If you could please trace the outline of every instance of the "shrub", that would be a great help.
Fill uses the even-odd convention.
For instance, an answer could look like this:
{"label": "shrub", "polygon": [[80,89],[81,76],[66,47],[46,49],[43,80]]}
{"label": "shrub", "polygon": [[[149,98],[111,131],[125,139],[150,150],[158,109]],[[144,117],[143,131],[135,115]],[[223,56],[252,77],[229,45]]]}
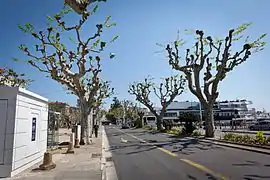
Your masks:
{"label": "shrub", "polygon": [[199,131],[195,131],[191,134],[193,135],[191,136],[198,137],[202,136],[202,133]]}
{"label": "shrub", "polygon": [[270,137],[269,135],[266,139],[266,143],[269,144],[270,144]]}
{"label": "shrub", "polygon": [[254,143],[254,138],[253,137],[248,135],[244,135],[242,141],[245,143],[250,144]]}
{"label": "shrub", "polygon": [[196,128],[192,122],[185,122],[184,127],[182,130],[182,133],[186,135],[191,135],[192,134],[195,129],[196,131]]}
{"label": "shrub", "polygon": [[241,135],[235,135],[235,142],[242,143],[243,141],[243,136]]}
{"label": "shrub", "polygon": [[223,138],[224,140],[231,141],[235,141],[235,139],[236,135],[232,133],[225,133],[224,137]]}
{"label": "shrub", "polygon": [[258,131],[255,138],[255,142],[262,145],[262,144],[266,144],[266,137],[264,137],[264,133],[262,131]]}

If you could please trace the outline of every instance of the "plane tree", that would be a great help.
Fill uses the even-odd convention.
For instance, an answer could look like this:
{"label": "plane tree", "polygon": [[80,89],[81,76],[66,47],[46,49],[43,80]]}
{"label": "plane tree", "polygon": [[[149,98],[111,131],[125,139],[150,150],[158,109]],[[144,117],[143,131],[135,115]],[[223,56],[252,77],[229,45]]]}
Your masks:
{"label": "plane tree", "polygon": [[[71,9],[65,6],[65,7],[61,12],[54,15],[53,17],[47,16],[48,21],[47,28],[42,30],[38,30],[31,24],[20,25],[19,28],[24,32],[33,37],[36,42],[33,46],[34,47],[23,44],[18,47],[29,59],[25,61],[31,66],[41,72],[46,73],[48,77],[63,85],[68,91],[77,96],[80,102],[81,120],[82,129],[81,133],[81,144],[84,144],[85,134],[88,135],[85,131],[89,129],[87,126],[87,118],[92,109],[89,103],[99,90],[101,68],[101,61],[104,57],[100,55],[107,45],[117,39],[117,36],[113,37],[111,41],[102,41],[102,32],[107,28],[114,26],[116,23],[110,23],[111,16],[108,16],[104,22],[96,25],[94,34],[89,33],[85,34],[84,27],[90,16],[94,15],[99,7],[97,3],[90,11],[84,11],[79,17],[78,21],[69,25],[66,20],[66,15],[70,15]],[[109,54],[109,58],[113,58],[115,54]],[[86,137],[87,143],[90,143],[88,136],[87,139]],[[89,81],[85,80],[88,78]]]}
{"label": "plane tree", "polygon": [[[244,36],[244,32],[252,23],[247,23],[238,27],[238,28],[229,30],[228,34],[222,39],[215,38],[207,35],[201,30],[196,30],[195,41],[194,47],[183,50],[182,52],[180,48],[184,46],[185,41],[182,39],[174,41],[173,45],[168,44],[166,48],[168,56],[169,63],[173,69],[185,74],[190,92],[196,96],[203,105],[204,111],[206,130],[205,136],[210,137],[214,137],[214,125],[213,106],[219,95],[219,91],[218,89],[221,82],[225,79],[229,72],[233,71],[238,66],[243,63],[251,57],[251,55],[264,49],[266,44],[263,40],[266,34],[261,35],[258,39],[251,41],[249,36]],[[179,55],[183,52],[183,56]]]}
{"label": "plane tree", "polygon": [[[156,118],[157,122],[157,128],[158,130],[162,130],[162,120],[165,114],[167,108],[175,98],[183,92],[185,83],[185,79],[181,76],[170,76],[172,77],[165,78],[165,82],[160,83],[158,86],[149,78],[145,78],[144,81],[139,82],[135,82],[129,86],[129,90],[128,91],[130,94],[135,96],[137,101],[138,101],[144,105],[149,109],[149,111],[153,113]],[[154,103],[150,100],[151,93],[157,97],[161,106],[161,108],[160,112],[154,107]]]}
{"label": "plane tree", "polygon": [[31,80],[26,78],[24,73],[18,73],[14,70],[10,68],[0,68],[0,85],[8,85],[12,87],[26,87],[33,81]]}

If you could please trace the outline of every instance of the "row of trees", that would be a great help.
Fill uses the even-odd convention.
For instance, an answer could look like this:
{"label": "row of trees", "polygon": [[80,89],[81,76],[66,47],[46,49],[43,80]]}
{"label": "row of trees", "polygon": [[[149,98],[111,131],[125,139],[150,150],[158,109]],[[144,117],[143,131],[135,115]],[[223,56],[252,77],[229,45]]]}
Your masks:
{"label": "row of trees", "polygon": [[143,121],[144,112],[143,108],[138,107],[138,105],[137,104],[132,102],[133,101],[126,100],[120,101],[117,97],[113,97],[113,102],[110,107],[107,113],[106,114],[106,118],[110,121],[115,124],[120,120],[121,124],[126,124],[124,123],[130,122],[134,125],[141,128],[144,122]]}
{"label": "row of trees", "polygon": [[[84,1],[70,0],[64,1],[75,11],[79,14],[80,18],[76,24],[67,25],[66,16],[71,13],[71,9],[66,6],[63,10],[52,17],[47,16],[48,22],[48,27],[43,30],[36,30],[33,25],[27,24],[18,27],[24,32],[33,37],[37,43],[30,47],[23,44],[19,47],[21,51],[25,53],[28,58],[25,62],[59,83],[66,87],[68,91],[78,97],[81,113],[82,137],[81,141],[84,142],[84,137],[89,144],[89,126],[88,115],[99,110],[104,99],[112,95],[113,91],[108,81],[104,81],[101,77],[102,66],[100,61],[104,58],[100,55],[108,45],[116,40],[118,36],[112,37],[111,41],[106,41],[102,40],[101,36],[104,30],[115,25],[115,23],[110,23],[111,16],[106,18],[104,22],[100,24],[96,24],[96,32],[91,36],[82,36],[83,27],[88,20],[98,9],[98,4],[96,5],[89,0]],[[145,105],[157,118],[157,128],[161,130],[162,119],[168,106],[177,96],[181,95],[186,85],[192,94],[196,96],[203,105],[205,113],[206,132],[206,136],[210,137],[214,137],[213,114],[213,105],[219,95],[218,89],[220,82],[224,80],[227,74],[249,58],[251,54],[262,50],[266,44],[262,39],[267,35],[264,34],[254,41],[250,41],[248,36],[242,35],[251,24],[244,24],[237,28],[230,30],[225,38],[220,39],[205,35],[203,31],[197,29],[194,33],[195,37],[194,47],[186,49],[181,57],[180,54],[185,44],[184,39],[177,39],[171,44],[166,45],[165,49],[167,53],[169,65],[175,70],[179,72],[179,75],[165,78],[164,82],[157,85],[152,80],[148,78],[143,81],[133,83],[129,88],[129,93],[135,96],[137,101]],[[159,100],[162,111],[158,112],[150,98],[152,92]],[[128,110],[132,109],[130,104],[126,102],[122,102],[120,108]],[[237,42],[241,44],[235,44],[235,47],[243,47],[238,51],[232,51],[232,45]],[[67,41],[73,42],[74,46],[66,46]],[[113,58],[114,54],[110,53],[108,58]],[[86,10],[88,6],[93,7],[90,11]],[[127,114],[119,115],[125,118]]]}
{"label": "row of trees", "polygon": [[[240,25],[238,28],[229,30],[228,34],[222,39],[214,38],[210,36],[206,36],[202,30],[196,30],[195,35],[195,42],[192,48],[185,49],[182,55],[180,55],[185,44],[184,39],[179,39],[170,44],[165,47],[167,54],[169,64],[171,68],[177,71],[182,75],[180,79],[174,76],[166,79],[165,83],[161,83],[158,88],[151,80],[146,79],[142,82],[136,82],[129,87],[129,93],[135,96],[138,101],[146,106],[157,118],[157,129],[161,131],[161,122],[167,107],[174,99],[174,98],[182,93],[186,82],[187,82],[187,86],[191,93],[195,95],[203,106],[204,107],[206,136],[209,137],[214,137],[214,125],[213,106],[219,95],[219,84],[225,79],[227,74],[233,70],[239,65],[246,61],[252,54],[263,50],[266,44],[263,40],[266,34],[261,35],[257,40],[250,41],[249,36],[245,36],[244,33],[251,23]],[[153,101],[150,100],[150,93],[154,93],[159,98],[161,107],[160,114],[156,110],[153,106]],[[232,49],[234,44],[235,48],[240,47],[239,51],[235,51]]]}

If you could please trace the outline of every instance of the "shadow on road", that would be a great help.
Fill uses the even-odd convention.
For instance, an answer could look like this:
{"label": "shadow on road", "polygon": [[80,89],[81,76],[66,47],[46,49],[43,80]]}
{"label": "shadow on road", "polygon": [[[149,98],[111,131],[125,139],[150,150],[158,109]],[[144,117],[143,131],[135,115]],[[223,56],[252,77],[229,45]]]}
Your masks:
{"label": "shadow on road", "polygon": [[270,179],[270,176],[255,175],[245,175],[244,178],[246,180],[251,180],[264,179]]}
{"label": "shadow on road", "polygon": [[234,166],[260,166],[260,163],[259,163],[255,161],[247,161],[243,163],[231,164]]}
{"label": "shadow on road", "polygon": [[[207,173],[204,175],[208,178],[206,179],[213,180],[219,180],[217,178],[208,173]],[[193,176],[188,174],[188,176],[187,174],[188,179],[193,180],[199,180],[199,179]]]}
{"label": "shadow on road", "polygon": [[[137,142],[130,142],[130,141],[122,145],[122,144],[117,146],[113,146],[109,149],[112,151],[115,151],[119,149],[125,149],[125,148],[129,151],[124,154],[129,155],[144,152],[153,150],[159,148],[164,148],[174,153],[178,153],[186,155],[188,155],[200,152],[197,150],[208,150],[218,148],[222,148],[209,143],[204,143],[200,142],[196,139],[173,139],[164,141],[156,140],[151,140],[144,139],[149,143]],[[147,144],[150,143],[152,144]]]}

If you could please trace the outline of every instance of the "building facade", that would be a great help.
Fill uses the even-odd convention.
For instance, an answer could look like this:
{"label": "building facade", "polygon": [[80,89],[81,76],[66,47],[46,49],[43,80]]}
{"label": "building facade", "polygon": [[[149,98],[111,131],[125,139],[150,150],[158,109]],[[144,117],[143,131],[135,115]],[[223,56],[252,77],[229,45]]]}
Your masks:
{"label": "building facade", "polygon": [[[234,118],[239,118],[254,114],[254,112],[256,112],[254,108],[250,110],[249,105],[253,104],[252,103],[251,101],[243,100],[236,100],[234,101],[217,101],[214,105],[213,112],[215,121],[230,121]],[[204,120],[204,107],[198,102],[193,102],[187,101],[181,102],[173,101],[167,108],[166,113],[164,119],[168,120],[172,120],[176,122],[179,121],[179,117],[180,113],[186,112],[190,112],[200,116],[203,122]]]}

